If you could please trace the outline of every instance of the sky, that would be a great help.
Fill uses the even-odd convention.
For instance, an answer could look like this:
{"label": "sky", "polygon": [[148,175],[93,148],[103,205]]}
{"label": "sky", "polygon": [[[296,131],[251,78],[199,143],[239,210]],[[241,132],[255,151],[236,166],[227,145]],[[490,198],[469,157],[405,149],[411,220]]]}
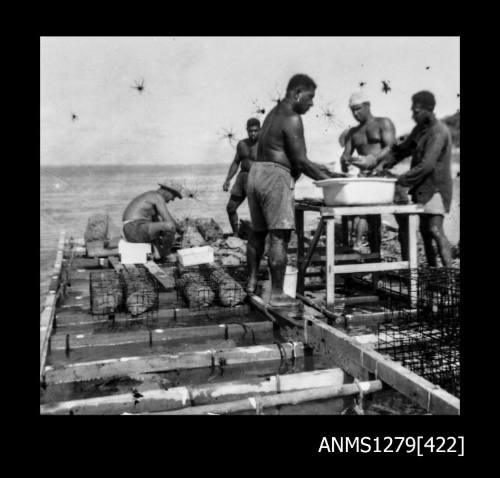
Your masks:
{"label": "sky", "polygon": [[[234,156],[234,146],[224,136],[224,131],[233,131],[237,140],[246,137],[245,122],[252,115],[264,119],[256,110],[263,107],[268,112],[274,105],[273,98],[284,94],[288,80],[294,73],[306,73],[318,84],[314,106],[303,118],[308,158],[319,163],[337,163],[342,151],[337,138],[345,128],[356,124],[348,107],[349,95],[359,89],[359,82],[367,82],[363,88],[370,98],[373,115],[392,118],[398,135],[406,133],[413,127],[410,110],[412,94],[423,89],[431,90],[437,99],[436,113],[439,118],[459,110],[460,74],[460,37],[42,37],[40,41],[40,165],[121,164],[153,164],[230,163]],[[382,92],[382,80],[389,80],[391,89],[387,95]],[[132,87],[143,79],[145,85],[142,93]],[[324,116],[330,110],[334,117]]]}

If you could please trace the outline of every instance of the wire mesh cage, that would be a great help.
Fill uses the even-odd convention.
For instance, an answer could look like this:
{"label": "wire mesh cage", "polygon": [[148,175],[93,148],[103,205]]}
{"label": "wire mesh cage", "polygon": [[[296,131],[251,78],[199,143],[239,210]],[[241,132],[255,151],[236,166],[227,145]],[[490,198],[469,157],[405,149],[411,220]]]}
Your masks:
{"label": "wire mesh cage", "polygon": [[200,309],[209,307],[215,302],[215,294],[208,279],[200,270],[199,266],[193,266],[189,267],[184,267],[176,273],[176,287],[178,298],[184,299],[187,305],[191,309]]}
{"label": "wire mesh cage", "polygon": [[[186,267],[179,267],[176,273],[176,288],[178,300],[182,301],[189,309],[202,309],[210,307],[235,307],[243,303],[247,295],[241,282],[246,279],[242,276],[237,274],[238,271],[234,270],[229,273],[222,267],[212,264],[205,264],[201,265]],[[233,277],[236,273],[237,277]]]}
{"label": "wire mesh cage", "polygon": [[120,273],[123,281],[125,302],[125,307],[128,317],[133,319],[147,321],[154,321],[158,319],[159,299],[159,288],[156,281],[148,270],[141,264],[124,265]]}
{"label": "wire mesh cage", "polygon": [[90,273],[89,287],[90,295],[90,311],[91,315],[101,318],[106,319],[124,310],[124,288],[122,279],[114,270],[109,271],[98,271]]}
{"label": "wire mesh cage", "polygon": [[243,287],[233,277],[220,267],[212,265],[204,265],[200,267],[200,271],[207,281],[212,289],[216,294],[216,299],[219,304],[226,307],[233,307],[242,303],[246,297],[246,293]]}
{"label": "wire mesh cage", "polygon": [[386,321],[378,326],[378,350],[387,354],[421,376],[459,397],[460,391],[460,270],[448,268],[421,268],[386,274],[379,284],[379,288],[385,300]]}

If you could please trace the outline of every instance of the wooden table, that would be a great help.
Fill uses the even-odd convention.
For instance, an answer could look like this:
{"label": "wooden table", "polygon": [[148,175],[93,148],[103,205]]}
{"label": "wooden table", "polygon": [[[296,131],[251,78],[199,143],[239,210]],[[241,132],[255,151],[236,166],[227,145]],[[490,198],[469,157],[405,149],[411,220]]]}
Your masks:
{"label": "wooden table", "polygon": [[[324,229],[326,229],[326,293],[327,307],[331,309],[334,305],[335,291],[335,274],[370,272],[375,273],[383,271],[411,268],[417,268],[417,220],[418,214],[423,212],[423,207],[417,204],[405,205],[390,204],[362,206],[325,206],[321,201],[313,202],[307,202],[297,201],[295,208],[297,240],[297,251],[298,283],[297,290],[300,294],[304,294],[304,275],[315,249]],[[387,262],[378,262],[338,265],[333,263],[340,258],[335,255],[335,218],[340,217],[374,215],[381,217],[382,214],[397,214],[408,215],[408,241],[409,257],[407,261]],[[304,245],[304,211],[314,211],[320,213],[320,220],[306,256]],[[345,227],[347,221],[343,220],[343,235],[345,240],[347,236]],[[376,251],[378,258],[380,258],[380,251]]]}

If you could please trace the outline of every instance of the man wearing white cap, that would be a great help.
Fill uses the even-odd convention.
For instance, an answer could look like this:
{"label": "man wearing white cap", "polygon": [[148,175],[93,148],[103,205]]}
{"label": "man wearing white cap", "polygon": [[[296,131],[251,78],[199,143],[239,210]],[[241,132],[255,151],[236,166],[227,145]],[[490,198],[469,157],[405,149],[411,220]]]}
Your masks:
{"label": "man wearing white cap", "polygon": [[175,233],[183,230],[172,216],[165,204],[178,198],[181,199],[191,196],[190,192],[185,188],[179,184],[169,180],[159,183],[160,188],[154,191],[149,191],[142,194],[132,200],[125,210],[123,216],[123,233],[124,237],[128,242],[137,243],[153,243],[157,248],[160,254],[160,259],[165,259],[169,253],[175,238]]}
{"label": "man wearing white cap", "polygon": [[[367,176],[378,163],[379,159],[388,153],[395,141],[395,126],[389,118],[379,117],[374,117],[371,112],[369,98],[363,90],[352,94],[349,100],[349,106],[354,117],[360,124],[350,129],[345,138],[345,148],[341,158],[342,171],[347,172],[350,164],[360,168],[359,176]],[[372,252],[378,250],[380,242],[377,225],[379,218],[375,216],[359,217],[354,249],[361,249],[363,245],[363,237],[368,229],[368,220],[372,225],[370,229],[369,242]],[[352,155],[355,151],[357,156]]]}

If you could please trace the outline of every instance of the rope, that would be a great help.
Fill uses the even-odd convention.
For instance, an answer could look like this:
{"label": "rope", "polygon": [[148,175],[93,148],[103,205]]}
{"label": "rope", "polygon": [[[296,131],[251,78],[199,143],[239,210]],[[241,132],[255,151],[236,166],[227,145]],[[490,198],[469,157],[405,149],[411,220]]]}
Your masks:
{"label": "rope", "polygon": [[292,341],[287,342],[290,343],[292,346],[292,352],[291,357],[292,363],[294,363],[296,359],[296,342]]}
{"label": "rope", "polygon": [[282,344],[278,341],[274,341],[273,343],[277,345],[280,353],[280,360],[282,361],[287,359],[286,354],[286,353],[285,349],[284,349]]}

